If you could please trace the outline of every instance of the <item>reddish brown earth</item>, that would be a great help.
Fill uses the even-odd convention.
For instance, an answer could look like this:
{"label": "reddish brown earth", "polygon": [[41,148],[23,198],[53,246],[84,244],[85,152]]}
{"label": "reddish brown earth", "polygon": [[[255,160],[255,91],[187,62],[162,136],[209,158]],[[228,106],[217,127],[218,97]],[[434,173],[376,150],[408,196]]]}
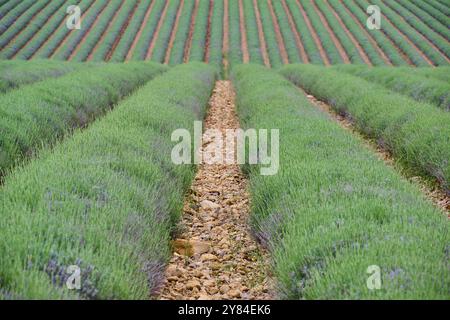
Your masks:
{"label": "reddish brown earth", "polygon": [[188,37],[185,44],[184,53],[184,63],[190,62],[189,61],[191,48],[193,35],[195,27],[195,23],[197,14],[198,14],[199,0],[196,0],[194,7],[193,13],[191,17],[191,22],[190,24]]}
{"label": "reddish brown earth", "polygon": [[88,61],[92,60],[92,58],[94,54],[98,48],[100,44],[104,41],[104,39],[110,30],[111,26],[113,25],[117,18],[119,14],[123,7],[124,3],[125,2],[121,2],[120,6],[114,14],[112,18],[109,22],[107,26],[99,39],[94,47],[89,54],[86,60]]}
{"label": "reddish brown earth", "polygon": [[[445,59],[447,63],[450,63],[450,60],[443,51],[439,48],[411,24],[409,24],[406,20],[402,15],[398,14],[398,15],[403,22],[404,23],[411,26],[420,36],[425,42],[435,50],[440,53],[441,56]],[[394,11],[397,12],[396,10],[389,5],[389,2],[385,2],[385,5],[390,8]],[[436,33],[443,41],[447,41],[448,42],[449,41],[440,35],[441,34]],[[421,18],[416,16],[416,15],[411,12],[416,18],[416,19],[420,20]]]}
{"label": "reddish brown earth", "polygon": [[146,55],[145,60],[149,60],[152,56],[155,44],[156,44],[156,40],[158,39],[159,33],[165,18],[168,8],[170,2],[168,1],[167,1],[162,12],[156,28],[151,41]]}
{"label": "reddish brown earth", "polygon": [[228,62],[229,42],[229,7],[228,0],[224,0],[224,6],[223,27],[223,43],[222,48],[223,66],[224,70],[228,70]]}
{"label": "reddish brown earth", "polygon": [[[392,63],[388,57],[380,47],[376,41],[372,36],[365,28],[358,19],[346,6],[344,2],[342,2],[342,6],[351,17],[355,23],[357,23],[360,29],[364,33],[366,37],[371,43],[376,50],[379,55],[384,61],[387,65],[392,65]],[[404,59],[407,61],[409,60]]]}
{"label": "reddish brown earth", "polygon": [[129,49],[127,54],[125,60],[128,61],[131,59],[138,42],[140,40],[143,30],[147,24],[148,23],[149,17],[153,9],[155,2],[156,1],[152,1],[147,10],[141,25],[136,35],[132,44]]}
{"label": "reddish brown earth", "polygon": [[214,1],[212,0],[210,0],[209,3],[209,10],[207,24],[207,29],[205,45],[204,62],[209,63],[211,35],[211,26],[213,10]]}
{"label": "reddish brown earth", "polygon": [[241,47],[243,59],[243,63],[249,63],[249,56],[247,38],[245,23],[245,15],[242,0],[239,0],[239,12],[240,22],[241,42]]}
{"label": "reddish brown earth", "polygon": [[309,59],[302,42],[301,38],[294,21],[291,13],[287,5],[285,0],[281,0],[283,7],[288,19],[289,24],[295,39],[296,45],[299,51],[301,59],[304,63],[309,63]]}
{"label": "reddish brown earth", "polygon": [[[49,58],[51,58],[57,53],[59,49],[63,47],[66,42],[68,41],[69,37],[72,33],[76,31],[76,29],[71,29],[73,30],[68,30],[68,31],[64,37],[58,45],[58,47],[57,45],[52,53],[50,53]],[[94,0],[84,12],[81,16],[80,19],[82,21],[92,8],[95,2]],[[65,27],[65,18],[62,22],[62,26]]]}
{"label": "reddish brown earth", "polygon": [[178,28],[179,22],[184,4],[184,0],[181,0],[177,12],[174,24],[172,29],[171,32],[170,38],[166,52],[164,62],[164,64],[168,64],[170,59],[170,56],[174,41],[175,41],[176,35]]}
{"label": "reddish brown earth", "polygon": [[297,5],[304,19],[316,45],[319,51],[321,57],[323,61],[326,66],[330,65],[330,62],[326,53],[322,45],[320,40],[315,31],[303,7],[299,1],[300,0],[296,0]]}
{"label": "reddish brown earth", "polygon": [[277,41],[280,54],[283,64],[289,64],[289,60],[285,45],[282,34],[279,27],[278,20],[274,11],[272,3],[272,0],[267,0],[268,4],[268,7],[271,15],[275,33]]}
{"label": "reddish brown earth", "polygon": [[[13,59],[19,54],[21,50],[27,46],[33,39],[36,35],[35,33],[31,38],[27,40],[25,44],[21,46],[11,58],[12,59]],[[53,11],[51,15],[49,15],[44,24],[41,28],[45,28],[45,24],[53,18],[58,11],[64,4],[64,3],[59,7],[58,7]],[[10,43],[14,43],[15,39],[25,30],[26,26],[10,41]],[[32,23],[37,14],[35,14],[32,18],[27,25]],[[43,7],[38,13],[44,9]]]}
{"label": "reddish brown earth", "polygon": [[314,0],[310,0],[311,3],[318,16],[330,36],[342,59],[345,64],[349,64],[351,63],[349,58],[345,50],[338,39],[337,38],[335,34],[329,25],[327,20],[326,19],[323,14],[317,6]]}
{"label": "reddish brown earth", "polygon": [[255,10],[255,14],[258,31],[259,41],[260,45],[260,49],[262,58],[265,65],[266,66],[270,68],[270,61],[268,56],[267,47],[265,40],[263,28],[261,21],[261,18],[257,0],[253,0],[253,5]]}
{"label": "reddish brown earth", "polygon": [[[210,164],[204,163],[200,166],[185,202],[180,228],[184,231],[172,242],[174,251],[172,258],[165,272],[166,280],[159,299],[176,299],[199,300],[228,299],[259,300],[272,298],[272,282],[268,270],[270,266],[268,255],[251,236],[248,222],[250,209],[248,183],[238,164]],[[226,129],[239,129],[239,121],[235,111],[235,95],[230,81],[218,81],[211,97],[209,111],[205,121],[205,132],[203,136],[203,149],[214,148],[215,141],[206,129],[219,129],[223,135]],[[224,152],[224,157],[228,156],[232,159],[236,159],[235,150]]]}
{"label": "reddish brown earth", "polygon": [[139,0],[138,0],[135,5],[133,9],[131,11],[125,22],[121,27],[119,33],[110,49],[106,55],[105,58],[106,61],[109,61],[114,53],[117,47],[125,32],[128,27],[131,20],[134,16],[139,5],[141,1]]}
{"label": "reddish brown earth", "polygon": [[372,64],[369,58],[364,50],[359,43],[355,38],[352,33],[348,30],[346,26],[340,17],[334,9],[328,2],[328,0],[325,0],[325,3],[334,16],[341,27],[346,33],[354,45],[357,49],[360,55],[364,62],[370,66],[372,66]]}

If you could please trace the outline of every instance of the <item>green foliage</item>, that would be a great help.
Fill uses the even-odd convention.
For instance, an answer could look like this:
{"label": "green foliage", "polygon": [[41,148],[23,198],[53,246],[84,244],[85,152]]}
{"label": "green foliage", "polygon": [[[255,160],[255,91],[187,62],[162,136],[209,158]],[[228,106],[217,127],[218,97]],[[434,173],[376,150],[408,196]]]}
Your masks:
{"label": "green foliage", "polygon": [[[65,11],[59,13],[64,16],[60,21],[52,20],[52,25],[48,25],[44,28],[45,32],[40,40],[38,45],[36,45],[36,49],[39,48],[34,56],[37,58],[49,58],[58,48],[71,31],[64,24],[61,28],[57,29],[55,28],[66,18]],[[78,5],[80,8],[81,12],[85,12],[94,5],[94,0],[86,0],[78,3]],[[35,52],[31,52],[24,58],[29,58]],[[45,44],[43,43],[48,40]]]}
{"label": "green foliage", "polygon": [[177,0],[175,1],[171,1],[168,7],[166,15],[158,36],[156,40],[155,45],[151,59],[153,61],[162,63],[164,61],[165,55],[169,41],[179,5],[181,1]]}
{"label": "green foliage", "polygon": [[171,52],[169,63],[170,65],[174,65],[178,64],[183,63],[184,55],[184,51],[187,39],[189,32],[191,17],[192,16],[195,3],[195,0],[185,0],[180,19],[178,28],[173,45]]}
{"label": "green foliage", "polygon": [[[124,101],[113,111],[87,129],[76,133],[51,151],[44,151],[41,157],[16,170],[6,180],[0,192],[1,205],[0,210],[0,255],[1,295],[12,298],[33,299],[147,299],[155,290],[162,279],[165,264],[170,256],[170,233],[181,212],[185,194],[195,173],[193,166],[174,165],[171,160],[171,132],[178,128],[192,129],[194,120],[202,119],[214,81],[214,71],[206,65],[193,64],[179,66],[150,82]],[[81,290],[68,290],[65,284],[68,265],[79,265],[83,276]]]}
{"label": "green foliage", "polygon": [[304,46],[308,56],[311,63],[316,64],[320,64],[320,65],[324,64],[324,63],[320,55],[319,50],[313,39],[310,31],[308,28],[298,7],[297,8],[296,0],[285,0],[293,17],[296,27],[300,34],[301,40]]}
{"label": "green foliage", "polygon": [[[248,166],[252,199],[252,226],[256,235],[271,249],[280,298],[301,299],[448,299],[450,276],[448,272],[449,228],[447,217],[425,200],[419,188],[406,181],[394,170],[386,166],[361,140],[342,128],[325,114],[311,105],[303,93],[274,72],[255,65],[246,65],[233,68],[233,78],[237,94],[238,111],[244,128],[280,129],[280,171],[272,176],[260,176],[258,166]],[[381,270],[381,289],[369,290],[366,285],[369,276],[366,272],[370,265],[378,265]],[[317,74],[318,80],[329,79],[327,69],[308,65],[304,69],[321,70]],[[339,85],[333,77],[334,87],[350,88],[356,93],[362,93],[346,81]],[[284,67],[285,73],[297,67]]]}
{"label": "green foliage", "polygon": [[242,63],[243,59],[242,54],[240,26],[239,11],[239,1],[231,1],[229,0],[228,5],[229,3],[229,36],[228,34],[229,42],[229,48],[228,59],[230,66]]}
{"label": "green foliage", "polygon": [[137,43],[135,50],[133,53],[132,58],[134,60],[143,60],[145,59],[151,42],[154,36],[155,31],[165,5],[167,1],[161,0],[153,0],[154,4],[147,23],[144,28],[142,32],[141,36]]}
{"label": "green foliage", "polygon": [[368,82],[358,77],[338,72],[330,68],[322,68],[311,65],[292,65],[283,68],[280,72],[294,83],[302,87],[307,92],[326,102],[338,112],[352,120],[357,128],[369,137],[373,138],[383,147],[391,153],[393,157],[417,174],[432,178],[438,181],[445,192],[450,193],[450,138],[450,113],[393,92],[379,85]]}
{"label": "green foliage", "polygon": [[203,61],[204,59],[205,47],[206,41],[207,27],[210,1],[200,1],[197,14],[195,21],[194,29],[191,46],[189,61]]}
{"label": "green foliage", "polygon": [[[102,35],[106,30],[114,15],[119,9],[122,2],[121,0],[110,0],[107,6],[102,13],[97,22],[95,26],[91,28],[91,31],[87,34],[85,39],[77,53],[73,57],[72,61],[85,61],[89,55],[98,43]],[[102,42],[99,46],[103,46]],[[128,1],[129,4],[133,2]]]}
{"label": "green foliage", "polygon": [[301,3],[315,30],[330,60],[331,64],[336,64],[343,63],[342,57],[340,55],[327,30],[320,20],[319,16],[314,9],[313,5],[309,1],[301,2]]}
{"label": "green foliage", "polygon": [[23,61],[11,60],[0,60],[0,93],[4,93],[10,90],[29,84],[43,80],[48,78],[59,77],[69,72],[82,69],[86,67],[85,65],[75,63],[63,62],[48,60],[35,60],[25,63]]}
{"label": "green foliage", "polygon": [[[415,16],[395,2],[383,2],[376,0],[372,3],[378,4],[383,12],[397,27],[400,30],[436,65],[444,65],[448,64],[441,53],[437,50],[429,45],[423,38],[420,33],[424,34],[429,40],[447,56],[450,56],[450,45],[447,40],[438,35]],[[400,17],[400,16],[406,20],[404,22]]]}
{"label": "green foliage", "polygon": [[[385,31],[381,32],[378,30],[367,30],[368,33],[374,38],[378,45],[386,54],[389,58],[392,63],[397,66],[403,66],[408,65],[407,61],[400,55],[396,48],[391,42],[389,37]],[[364,11],[352,0],[343,0],[342,5],[346,7],[358,20],[364,27],[368,17]]]}
{"label": "green foliage", "polygon": [[144,0],[140,1],[135,13],[123,35],[119,41],[115,51],[113,53],[110,61],[119,62],[124,61],[133,42],[143,22],[146,13],[148,9],[151,4],[151,0]]}
{"label": "green foliage", "polygon": [[247,47],[251,63],[263,64],[263,61],[261,51],[261,45],[259,39],[259,34],[258,30],[257,25],[255,10],[253,3],[253,1],[243,1],[244,14],[245,18],[245,23],[247,39]]}
{"label": "green foliage", "polygon": [[60,137],[69,133],[72,129],[85,126],[98,116],[103,114],[122,98],[127,95],[134,89],[167,69],[162,66],[154,64],[132,63],[128,64],[105,64],[96,68],[94,73],[89,67],[56,79],[48,79],[7,93],[0,96],[0,175],[8,170],[18,162],[32,155],[40,149],[43,144],[52,144]]}
{"label": "green foliage", "polygon": [[364,66],[343,65],[335,67],[336,70],[348,73],[382,85],[390,90],[404,94],[416,100],[432,104],[450,112],[450,83],[446,82],[430,77],[425,77],[416,72],[417,68],[403,67],[387,67],[371,68]]}

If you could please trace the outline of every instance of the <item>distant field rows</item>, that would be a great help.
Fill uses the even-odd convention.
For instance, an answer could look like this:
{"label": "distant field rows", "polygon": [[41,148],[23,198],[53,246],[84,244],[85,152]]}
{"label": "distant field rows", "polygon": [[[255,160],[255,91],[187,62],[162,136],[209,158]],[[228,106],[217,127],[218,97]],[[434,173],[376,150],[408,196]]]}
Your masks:
{"label": "distant field rows", "polygon": [[[403,0],[394,2],[358,0],[238,0],[233,1],[217,0],[125,0],[35,1],[6,1],[0,4],[0,59],[10,59],[53,58],[63,60],[86,61],[106,61],[151,60],[173,65],[191,61],[204,61],[219,66],[226,60],[231,64],[250,62],[275,67],[290,63],[394,65],[435,66],[450,64],[450,35],[448,17],[450,7],[443,2],[429,1],[409,1]],[[81,30],[70,30],[66,27],[67,7],[72,4],[80,5],[82,22]],[[382,30],[370,30],[365,26],[369,15],[365,12],[370,3],[381,7]]]}

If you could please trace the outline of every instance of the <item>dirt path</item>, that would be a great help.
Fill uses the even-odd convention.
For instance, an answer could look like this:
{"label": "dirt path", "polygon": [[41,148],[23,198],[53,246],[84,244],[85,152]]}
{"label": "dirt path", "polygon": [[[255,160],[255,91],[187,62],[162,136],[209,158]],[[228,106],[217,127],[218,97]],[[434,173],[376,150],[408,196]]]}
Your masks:
{"label": "dirt path", "polygon": [[[400,13],[389,4],[389,2],[385,2],[384,4],[397,14],[405,25],[408,25],[417,32],[418,35],[431,47],[438,52],[445,59],[447,63],[450,63],[450,60],[443,51],[439,48],[432,42],[420,31],[413,26],[415,25],[410,24]],[[422,19],[413,13],[407,9],[405,9],[409,12],[418,20]],[[441,39],[443,41],[447,41],[448,43],[448,40],[441,36],[439,33],[435,32]]]}
{"label": "dirt path", "polygon": [[213,12],[214,6],[214,2],[215,1],[211,0],[209,2],[209,8],[207,24],[207,28],[205,46],[204,57],[203,61],[206,63],[209,63],[210,52],[211,32],[212,24],[211,26]]}
{"label": "dirt path", "polygon": [[[40,30],[46,27],[46,25],[55,15],[61,8],[64,4],[65,3],[61,3],[61,6],[57,7],[56,8],[48,17],[45,22],[35,34],[34,34],[10,57],[10,59],[14,59],[22,50],[24,48],[28,46],[30,42],[34,39]],[[25,28],[24,28],[9,42],[12,43],[13,43],[20,33],[22,33]],[[31,24],[35,16],[30,20],[29,24]]]}
{"label": "dirt path", "polygon": [[365,26],[363,26],[356,16],[347,8],[344,2],[341,2],[342,6],[344,9],[353,20],[358,25],[360,29],[365,35],[372,45],[377,51],[377,52],[387,65],[391,66],[393,65],[390,59],[380,47],[376,41],[368,31],[367,31]]}
{"label": "dirt path", "polygon": [[222,53],[222,57],[223,69],[225,73],[225,75],[228,71],[228,67],[229,41],[229,7],[228,0],[224,0],[224,5],[223,26],[223,36]]}
{"label": "dirt path", "polygon": [[[349,131],[360,139],[366,147],[376,154],[379,159],[383,160],[386,165],[392,167],[396,168],[395,160],[391,154],[381,146],[374,141],[367,138],[359,132],[351,121],[344,116],[339,114],[330,106],[326,103],[309,94],[305,93],[302,88],[297,88],[306,95],[309,101],[319,109],[326,113],[343,128]],[[422,177],[416,176],[410,176],[407,174],[408,170],[397,170],[401,175],[421,189],[425,197],[429,200],[441,211],[450,218],[450,197],[441,189],[436,186],[430,186]]]}
{"label": "dirt path", "polygon": [[166,1],[166,3],[164,7],[157,25],[152,38],[144,60],[148,60],[151,59],[155,45],[157,40],[166,15],[169,7],[170,1]]}
{"label": "dirt path", "polygon": [[130,23],[132,19],[135,15],[136,11],[140,4],[141,0],[138,0],[128,16],[124,24],[122,25],[120,30],[117,36],[110,49],[105,56],[105,61],[109,61],[114,53],[124,34]]}
{"label": "dirt path", "polygon": [[130,47],[126,56],[125,61],[127,61],[131,60],[132,56],[137,45],[140,39],[143,32],[143,30],[147,24],[155,3],[153,0],[147,9],[147,10],[143,20],[131,46]]}
{"label": "dirt path", "polygon": [[258,5],[257,0],[253,0],[253,4],[255,12],[255,15],[258,31],[260,45],[260,49],[262,58],[265,65],[266,66],[270,68],[271,64],[270,65],[270,60],[268,56],[267,47],[265,40],[265,38],[263,28],[261,21],[261,17]]}
{"label": "dirt path", "polygon": [[301,59],[302,59],[303,63],[309,63],[309,59],[305,49],[302,42],[301,38],[291,13],[286,3],[286,0],[281,0],[281,2],[285,12],[288,19],[289,24],[295,39],[296,45],[299,51]]}
{"label": "dirt path", "polygon": [[313,27],[303,7],[299,1],[300,0],[296,0],[296,3],[304,19],[316,45],[319,51],[321,57],[323,61],[326,66],[330,65],[330,62],[328,57],[322,45],[320,40]]}
{"label": "dirt path", "polygon": [[267,0],[269,10],[271,15],[275,33],[280,55],[282,59],[283,64],[289,64],[289,60],[284,41],[278,22],[278,19],[275,13],[273,7],[272,2],[271,0]]}
{"label": "dirt path", "polygon": [[93,56],[100,45],[103,43],[104,39],[108,34],[108,33],[118,17],[123,7],[125,2],[122,1],[113,16],[110,20],[107,26],[91,51],[88,56],[86,60],[87,61],[88,61],[92,60]]}
{"label": "dirt path", "polygon": [[176,36],[181,15],[182,10],[184,6],[184,0],[181,0],[178,8],[174,24],[172,29],[170,37],[165,56],[164,60],[164,64],[169,64],[171,52]]}
{"label": "dirt path", "polygon": [[341,18],[327,0],[324,0],[325,4],[332,13],[339,24],[344,31],[350,39],[351,41],[358,51],[360,55],[363,60],[367,65],[372,66],[372,64],[369,58],[364,50],[359,43],[348,29],[345,24],[342,20]]}
{"label": "dirt path", "polygon": [[249,63],[249,56],[247,38],[245,22],[245,15],[242,0],[239,0],[239,12],[240,24],[241,42],[241,46],[243,61],[243,63]]}
{"label": "dirt path", "polygon": [[[271,288],[267,270],[269,265],[266,253],[261,251],[254,239],[250,236],[248,223],[249,205],[248,183],[238,165],[201,164],[185,203],[181,225],[184,230],[180,238],[173,241],[175,251],[165,273],[166,278],[164,287],[159,298],[166,299],[271,299]],[[235,111],[233,87],[230,81],[218,81],[210,101],[210,109],[204,125],[206,130],[210,128],[218,129],[224,133],[226,129],[238,128],[239,124]],[[214,141],[205,133],[203,137],[203,148]]]}
{"label": "dirt path", "polygon": [[185,44],[184,51],[184,56],[183,61],[184,63],[188,63],[189,61],[191,48],[192,42],[195,26],[196,17],[198,12],[199,6],[199,0],[196,0],[193,11],[190,24],[188,36]]}
{"label": "dirt path", "polygon": [[349,64],[351,63],[349,58],[345,50],[341,44],[339,39],[337,39],[337,37],[334,32],[331,28],[326,18],[323,14],[322,12],[317,6],[314,0],[310,0],[310,4],[311,3],[313,8],[319,17],[320,20],[330,36],[330,37],[338,51],[341,57],[344,64]]}

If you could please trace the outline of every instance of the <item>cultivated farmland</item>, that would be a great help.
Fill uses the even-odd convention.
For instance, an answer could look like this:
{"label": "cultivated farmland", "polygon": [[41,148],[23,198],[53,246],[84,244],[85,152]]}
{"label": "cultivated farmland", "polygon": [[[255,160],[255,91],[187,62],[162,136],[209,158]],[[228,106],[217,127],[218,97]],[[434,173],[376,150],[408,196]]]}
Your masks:
{"label": "cultivated farmland", "polygon": [[439,0],[211,0],[0,0],[0,299],[69,299],[256,300],[279,299],[450,299],[450,3]]}
{"label": "cultivated farmland", "polygon": [[7,59],[20,59],[47,58],[76,61],[102,60],[118,62],[132,60],[150,60],[171,65],[192,61],[210,62],[219,67],[223,66],[223,57],[231,64],[250,62],[275,67],[288,63],[341,64],[440,66],[450,64],[450,38],[444,4],[424,1],[374,1],[382,10],[382,30],[370,30],[364,27],[369,16],[365,12],[369,3],[365,0],[214,0],[116,0],[106,1],[81,0],[78,4],[81,10],[82,26],[80,30],[68,30],[65,24],[66,11],[69,1],[36,1],[26,0],[16,4],[10,0],[0,6],[0,57]]}

